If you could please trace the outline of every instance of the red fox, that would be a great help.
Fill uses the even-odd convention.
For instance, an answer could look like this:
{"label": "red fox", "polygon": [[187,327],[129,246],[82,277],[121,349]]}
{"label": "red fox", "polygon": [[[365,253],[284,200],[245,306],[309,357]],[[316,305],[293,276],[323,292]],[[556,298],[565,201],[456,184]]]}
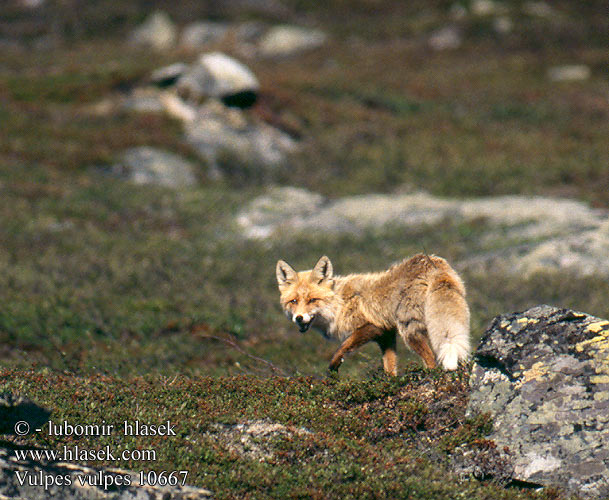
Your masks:
{"label": "red fox", "polygon": [[321,257],[312,270],[297,272],[283,260],[277,261],[276,274],[281,296],[280,302],[288,318],[295,322],[302,334],[312,326],[329,339],[335,338],[344,341],[332,358],[329,369],[337,372],[346,354],[371,341],[376,341],[382,350],[384,371],[396,376],[396,333],[421,357],[426,367],[434,368],[437,360],[446,370],[453,370],[469,355],[469,309],[465,298],[466,292],[462,280],[444,259],[433,255],[418,254],[395,265],[383,272],[334,276],[332,262],[325,256]]}

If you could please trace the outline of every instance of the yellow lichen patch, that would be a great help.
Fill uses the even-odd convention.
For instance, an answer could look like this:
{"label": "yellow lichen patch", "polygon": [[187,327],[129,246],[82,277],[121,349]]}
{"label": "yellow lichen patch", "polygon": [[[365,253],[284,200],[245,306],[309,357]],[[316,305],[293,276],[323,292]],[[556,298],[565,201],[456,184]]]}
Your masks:
{"label": "yellow lichen patch", "polygon": [[609,393],[607,392],[599,392],[594,394],[594,400],[600,402],[609,400]]}
{"label": "yellow lichen patch", "polygon": [[606,330],[606,327],[609,327],[609,321],[605,320],[600,321],[589,324],[586,328],[586,331],[591,331],[589,332],[597,333],[603,330]]}
{"label": "yellow lichen patch", "polygon": [[536,379],[548,373],[548,366],[544,364],[544,363],[540,361],[532,365],[530,369],[524,371],[523,376],[523,380],[525,383],[531,380]]}
{"label": "yellow lichen patch", "polygon": [[502,321],[501,325],[500,323],[500,328],[505,328],[509,326],[510,324],[510,322],[508,321]]}
{"label": "yellow lichen patch", "polygon": [[[578,343],[575,347],[578,352],[583,352],[584,347],[588,346],[592,344],[597,344],[595,346],[596,350],[602,351],[609,350],[609,331],[601,331],[601,335],[598,335],[592,338]],[[590,330],[590,326],[596,325],[592,324],[586,329],[595,332],[599,331],[601,330]]]}
{"label": "yellow lichen patch", "polygon": [[609,375],[596,375],[590,377],[590,381],[593,383],[598,384],[609,384]]}
{"label": "yellow lichen patch", "polygon": [[517,321],[517,323],[524,324],[534,324],[539,322],[539,319],[538,319],[523,317],[524,318],[519,318]]}

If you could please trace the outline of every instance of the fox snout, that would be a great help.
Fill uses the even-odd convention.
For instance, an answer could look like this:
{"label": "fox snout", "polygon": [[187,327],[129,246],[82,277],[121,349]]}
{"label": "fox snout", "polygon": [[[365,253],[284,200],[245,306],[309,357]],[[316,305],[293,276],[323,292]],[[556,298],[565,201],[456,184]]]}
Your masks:
{"label": "fox snout", "polygon": [[307,313],[303,314],[295,314],[292,319],[294,323],[296,323],[301,333],[305,333],[311,325],[316,315],[311,315]]}

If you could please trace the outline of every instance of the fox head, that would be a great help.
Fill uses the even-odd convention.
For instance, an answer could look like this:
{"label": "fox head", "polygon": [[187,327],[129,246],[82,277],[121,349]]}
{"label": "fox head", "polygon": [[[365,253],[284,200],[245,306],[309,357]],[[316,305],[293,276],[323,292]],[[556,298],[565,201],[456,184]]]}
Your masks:
{"label": "fox head", "polygon": [[297,272],[283,260],[278,260],[276,268],[276,276],[281,296],[280,301],[286,315],[291,320],[297,324],[301,333],[306,332],[317,317],[324,317],[328,315],[334,294],[333,289],[334,285],[332,265],[328,257],[322,256],[312,270]]}

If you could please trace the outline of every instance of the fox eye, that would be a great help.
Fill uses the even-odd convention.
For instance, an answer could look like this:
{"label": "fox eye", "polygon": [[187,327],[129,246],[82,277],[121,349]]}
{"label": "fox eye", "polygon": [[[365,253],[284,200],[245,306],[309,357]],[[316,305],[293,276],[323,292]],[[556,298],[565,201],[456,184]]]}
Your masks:
{"label": "fox eye", "polygon": [[318,301],[320,299],[314,298],[310,298],[308,301],[308,303],[313,303]]}
{"label": "fox eye", "polygon": [[293,299],[289,301],[289,303],[294,304],[295,304],[299,301],[297,299]]}

